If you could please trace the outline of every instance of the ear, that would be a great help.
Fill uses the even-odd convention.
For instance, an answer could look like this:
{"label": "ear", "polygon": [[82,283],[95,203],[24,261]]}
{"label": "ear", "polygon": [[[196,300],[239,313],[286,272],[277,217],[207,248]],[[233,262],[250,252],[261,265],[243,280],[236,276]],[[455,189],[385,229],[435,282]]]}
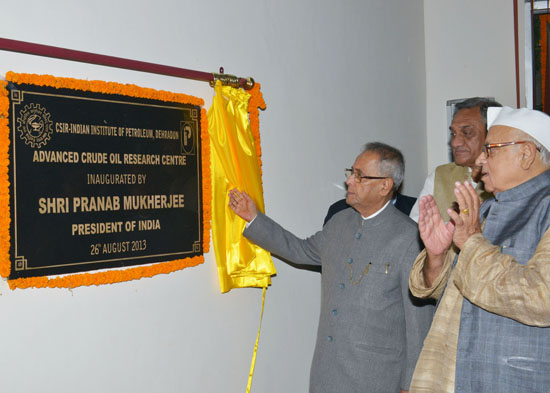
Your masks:
{"label": "ear", "polygon": [[522,144],[520,148],[520,156],[519,154],[521,168],[525,170],[529,170],[536,162],[536,156],[537,150],[535,144],[531,142],[527,142],[529,143]]}
{"label": "ear", "polygon": [[392,178],[386,178],[382,180],[382,186],[380,190],[381,196],[382,194],[385,198],[388,194],[392,194],[393,193],[393,189],[394,183]]}

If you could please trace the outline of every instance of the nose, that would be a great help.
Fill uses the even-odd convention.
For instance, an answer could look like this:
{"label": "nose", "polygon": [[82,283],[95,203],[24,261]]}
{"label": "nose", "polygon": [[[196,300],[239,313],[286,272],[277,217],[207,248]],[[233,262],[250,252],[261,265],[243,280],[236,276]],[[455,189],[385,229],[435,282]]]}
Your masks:
{"label": "nose", "polygon": [[355,181],[354,178],[354,177],[353,173],[349,175],[346,179],[345,183],[348,187],[349,186]]}
{"label": "nose", "polygon": [[487,161],[487,158],[485,153],[483,149],[479,155],[476,159],[475,164],[476,165],[480,167],[484,165]]}
{"label": "nose", "polygon": [[450,141],[451,147],[455,147],[462,146],[464,143],[464,139],[458,133],[451,137],[451,143]]}

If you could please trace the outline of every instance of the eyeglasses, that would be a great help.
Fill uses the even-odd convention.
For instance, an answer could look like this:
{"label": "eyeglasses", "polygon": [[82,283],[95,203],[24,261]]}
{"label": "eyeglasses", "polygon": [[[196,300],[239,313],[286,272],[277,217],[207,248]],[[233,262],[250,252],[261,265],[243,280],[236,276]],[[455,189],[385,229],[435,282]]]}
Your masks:
{"label": "eyeglasses", "polygon": [[352,169],[347,168],[346,170],[345,168],[345,175],[346,179],[353,175],[353,177],[357,183],[359,183],[364,179],[384,179],[388,178],[387,176],[383,177],[379,176],[363,176],[361,175],[356,171]]}
{"label": "eyeglasses", "polygon": [[[530,141],[516,141],[514,142],[505,142],[501,143],[485,144],[483,146],[483,151],[488,159],[491,155],[491,149],[493,149],[512,145],[528,143]],[[540,151],[538,147],[537,150],[539,150]]]}

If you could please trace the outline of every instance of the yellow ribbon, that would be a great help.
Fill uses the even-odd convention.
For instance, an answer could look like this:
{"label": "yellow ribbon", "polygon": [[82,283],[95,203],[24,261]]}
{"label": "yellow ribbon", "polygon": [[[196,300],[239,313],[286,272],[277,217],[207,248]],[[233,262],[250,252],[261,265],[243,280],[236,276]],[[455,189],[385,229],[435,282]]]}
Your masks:
{"label": "yellow ribbon", "polygon": [[256,340],[253,353],[251,364],[248,381],[247,386],[246,393],[250,393],[251,386],[252,382],[256,359],[258,346],[260,335],[261,328],[263,317],[264,306],[266,294],[266,287],[263,288],[262,306],[261,311],[260,322]]}

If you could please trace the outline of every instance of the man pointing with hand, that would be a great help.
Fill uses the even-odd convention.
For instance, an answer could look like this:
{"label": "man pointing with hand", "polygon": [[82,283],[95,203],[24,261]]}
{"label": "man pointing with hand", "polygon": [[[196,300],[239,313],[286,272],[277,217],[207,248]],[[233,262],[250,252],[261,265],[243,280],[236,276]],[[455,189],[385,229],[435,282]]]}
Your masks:
{"label": "man pointing with hand", "polygon": [[229,205],[238,215],[249,223],[243,234],[254,243],[291,262],[322,266],[322,280],[321,309],[315,351],[310,372],[310,393],[396,393],[407,391],[416,360],[431,321],[433,307],[413,298],[408,290],[408,277],[412,263],[420,250],[416,224],[390,203],[393,194],[402,182],[404,171],[403,157],[399,150],[381,143],[369,143],[350,168],[346,170],[347,202],[354,209],[346,209],[338,213],[318,232],[306,239],[300,239],[257,210],[253,201],[248,195],[235,189],[230,192]]}

